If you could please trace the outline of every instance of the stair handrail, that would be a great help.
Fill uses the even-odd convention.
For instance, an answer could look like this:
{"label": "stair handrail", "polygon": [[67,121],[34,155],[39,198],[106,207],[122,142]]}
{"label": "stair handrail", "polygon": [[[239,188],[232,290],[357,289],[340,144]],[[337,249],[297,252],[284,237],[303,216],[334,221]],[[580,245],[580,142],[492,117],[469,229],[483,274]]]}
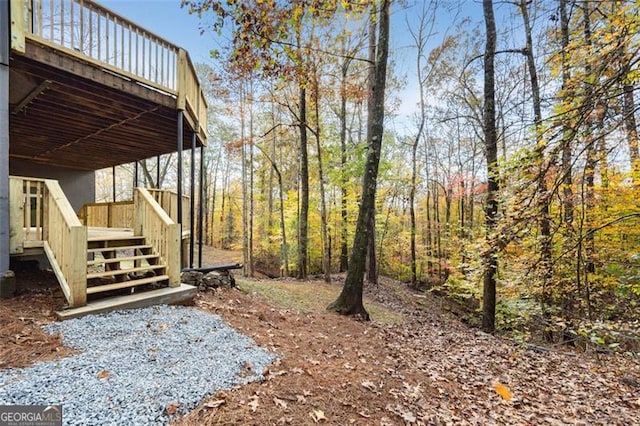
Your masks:
{"label": "stair handrail", "polygon": [[50,251],[47,255],[54,258],[56,264],[51,264],[57,276],[70,307],[77,307],[86,305],[87,271],[86,261],[87,251],[87,228],[83,226],[61,188],[57,180],[45,179],[45,190],[43,196],[44,213],[43,218],[43,239],[45,243],[45,251]]}
{"label": "stair handrail", "polygon": [[180,286],[180,243],[181,239],[180,230],[180,225],[174,221],[146,189],[142,188],[136,188],[134,195],[134,234],[144,236],[147,243],[152,245],[157,251],[161,259],[166,265],[167,270],[165,274],[169,276],[169,284],[172,288]]}
{"label": "stair handrail", "polygon": [[[145,188],[175,222],[178,222],[178,196],[177,192],[169,189]],[[182,225],[184,229],[190,229],[190,215],[188,213],[190,209],[190,196],[183,194],[180,203],[182,204],[183,218]]]}

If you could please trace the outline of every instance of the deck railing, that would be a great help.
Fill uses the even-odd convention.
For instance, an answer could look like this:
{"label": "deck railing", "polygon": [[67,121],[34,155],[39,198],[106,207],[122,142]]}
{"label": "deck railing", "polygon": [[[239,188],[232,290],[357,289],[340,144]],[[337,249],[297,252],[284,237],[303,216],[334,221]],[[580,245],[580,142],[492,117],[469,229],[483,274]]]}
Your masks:
{"label": "deck railing", "polygon": [[[173,221],[178,222],[178,194],[174,191],[162,189],[146,189],[150,194],[168,214]],[[190,229],[190,197],[182,194],[182,210],[183,214],[182,221],[182,227],[184,231]]]}
{"label": "deck railing", "polygon": [[86,274],[87,228],[82,225],[56,180],[15,177],[11,176],[10,181],[10,253],[20,253],[29,247],[29,243],[43,247],[50,261],[51,266],[59,281],[66,299],[71,307],[86,305]]}
{"label": "deck railing", "polygon": [[207,112],[208,106],[203,92],[200,85],[195,68],[187,52],[181,49],[179,53],[178,84],[180,89],[178,94],[177,105],[178,109],[188,111],[187,118],[192,126],[202,137],[206,138],[207,118]]}
{"label": "deck railing", "polygon": [[161,37],[139,26],[125,18],[91,0],[31,0],[28,27],[30,36],[41,42],[49,43],[77,54],[81,54],[102,66],[112,68],[122,73],[137,77],[148,84],[175,92],[177,88],[177,65],[179,48]]}
{"label": "deck railing", "polygon": [[94,227],[125,228],[133,228],[134,204],[133,200],[129,201],[125,201],[100,203],[89,203],[84,205],[78,213],[78,217],[85,226]]}
{"label": "deck railing", "polygon": [[[134,200],[126,201],[90,203],[84,205],[78,213],[78,217],[85,226],[98,227],[134,228]],[[163,209],[174,222],[178,222],[178,196],[176,192],[164,189],[153,189],[147,188],[146,190]],[[183,220],[183,231],[190,230],[190,197],[183,194],[182,198]]]}
{"label": "deck railing", "polygon": [[161,37],[91,0],[11,0],[11,50],[24,53],[27,39],[83,60],[116,74],[175,96],[177,109],[187,111],[186,117],[202,140],[206,140],[207,104],[194,67],[186,51]]}
{"label": "deck railing", "polygon": [[170,218],[167,213],[146,189],[142,188],[137,188],[134,197],[135,210],[134,219],[134,234],[144,236],[147,242],[155,247],[161,257],[167,265],[167,275],[169,275],[169,280],[170,286],[175,287],[180,285],[180,226]]}
{"label": "deck railing", "polygon": [[21,253],[32,244],[39,245],[43,238],[43,211],[45,184],[45,179],[16,177],[12,176],[10,182],[10,254],[14,254]]}

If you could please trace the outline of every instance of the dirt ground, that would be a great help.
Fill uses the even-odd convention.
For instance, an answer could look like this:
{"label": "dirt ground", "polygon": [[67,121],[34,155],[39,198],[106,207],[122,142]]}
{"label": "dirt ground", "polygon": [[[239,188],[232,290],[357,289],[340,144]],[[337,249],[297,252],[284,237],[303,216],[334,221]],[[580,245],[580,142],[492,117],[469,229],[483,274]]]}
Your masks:
{"label": "dirt ground", "polygon": [[[403,284],[384,278],[378,287],[367,288],[367,304],[379,312],[390,311],[392,320],[363,323],[325,311],[320,304],[297,309],[278,303],[253,289],[271,287],[280,291],[289,287],[309,292],[340,291],[341,276],[330,285],[312,280],[302,283],[291,280],[239,281],[239,288],[200,293],[194,302],[199,308],[222,316],[225,321],[277,355],[279,359],[263,372],[265,380],[215,394],[185,416],[173,419],[173,425],[264,425],[279,424],[302,425],[325,424],[346,425],[540,424],[637,424],[640,410],[640,363],[637,357],[571,352],[561,347],[544,348],[522,345],[469,328],[443,310],[438,298],[411,293]],[[36,361],[66,356],[73,351],[62,346],[58,337],[44,335],[39,326],[54,320],[52,311],[65,300],[47,276],[18,274],[18,278],[30,281],[30,286],[17,298],[0,302],[0,369],[28,365]],[[238,260],[223,253],[210,252],[217,258],[208,263],[224,263]]]}
{"label": "dirt ground", "polygon": [[[562,352],[555,349],[529,348],[468,328],[441,310],[439,300],[409,293],[397,282],[384,279],[380,287],[368,290],[371,299],[403,315],[404,321],[398,324],[363,323],[323,311],[301,312],[277,308],[260,300],[258,296],[233,289],[199,296],[196,303],[200,308],[219,314],[232,326],[254,338],[256,342],[279,355],[280,360],[265,372],[265,381],[218,393],[183,418],[175,421],[175,425],[209,425],[322,424],[391,425],[414,424],[436,425],[447,424],[637,424],[640,407],[640,365],[636,359],[619,356],[598,357],[593,354]],[[321,283],[307,282],[308,287]]]}
{"label": "dirt ground", "polygon": [[55,320],[54,311],[63,305],[65,300],[53,273],[35,271],[30,268],[16,270],[16,279],[19,292],[17,296],[11,299],[0,300],[0,369],[27,366],[39,361],[50,360],[69,355],[75,351],[63,346],[59,335],[50,336],[42,330],[42,326]]}

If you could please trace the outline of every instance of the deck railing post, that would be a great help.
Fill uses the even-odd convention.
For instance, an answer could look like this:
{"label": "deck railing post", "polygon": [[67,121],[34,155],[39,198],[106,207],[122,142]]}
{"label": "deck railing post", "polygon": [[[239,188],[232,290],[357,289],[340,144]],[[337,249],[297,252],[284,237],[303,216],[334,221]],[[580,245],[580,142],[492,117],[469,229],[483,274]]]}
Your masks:
{"label": "deck railing post", "polygon": [[10,236],[9,207],[9,103],[8,95],[9,91],[9,41],[10,37],[9,16],[10,12],[9,7],[10,2],[0,2],[0,9],[0,293],[4,294],[3,288],[7,287],[7,294],[12,293],[13,283],[11,275],[8,271],[10,260]]}
{"label": "deck railing post", "polygon": [[[184,124],[183,123],[184,118],[182,109],[178,111],[177,136],[177,197],[178,201],[177,206],[177,221],[180,232],[180,238],[182,238],[182,222],[183,217],[182,204],[183,183],[182,180],[183,176],[182,163],[183,139]],[[181,254],[180,264],[182,267],[183,263],[182,256]]]}
{"label": "deck railing post", "polygon": [[191,161],[190,190],[190,221],[189,223],[190,227],[189,244],[190,242],[189,259],[189,267],[193,269],[194,259],[194,253],[195,235],[194,231],[195,227],[195,219],[194,215],[195,207],[195,162],[196,140],[196,134],[194,131],[192,134]]}
{"label": "deck railing post", "polygon": [[199,179],[199,187],[198,228],[198,268],[202,267],[202,260],[203,230],[203,213],[204,191],[204,145],[200,145],[200,156]]}

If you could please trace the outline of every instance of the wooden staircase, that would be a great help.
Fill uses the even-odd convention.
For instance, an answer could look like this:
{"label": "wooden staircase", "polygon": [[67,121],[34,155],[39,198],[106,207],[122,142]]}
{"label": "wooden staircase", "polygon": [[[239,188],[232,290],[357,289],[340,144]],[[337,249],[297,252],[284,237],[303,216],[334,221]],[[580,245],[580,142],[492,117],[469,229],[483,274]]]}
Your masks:
{"label": "wooden staircase", "polygon": [[146,243],[145,236],[101,236],[99,237],[88,238],[87,263],[87,295],[126,289],[131,289],[130,293],[134,293],[138,287],[167,287],[169,283],[169,277],[166,273],[167,266],[157,253],[153,251],[152,245]]}
{"label": "wooden staircase", "polygon": [[122,227],[100,226],[83,224],[75,213],[58,182],[54,180],[15,176],[10,176],[10,231],[9,252],[12,256],[45,255],[59,283],[67,304],[55,312],[58,319],[66,319],[118,309],[138,308],[158,304],[189,303],[195,296],[198,288],[181,283],[181,228],[145,188],[136,188],[133,202],[127,202],[125,212],[129,214],[129,221]]}
{"label": "wooden staircase", "polygon": [[86,292],[89,302],[84,306],[56,311],[57,318],[62,320],[120,309],[137,308],[159,304],[187,303],[192,300],[198,289],[189,285],[170,286],[170,277],[167,271],[167,265],[151,244],[148,244],[144,236],[122,235],[102,235],[87,238],[87,285]]}

